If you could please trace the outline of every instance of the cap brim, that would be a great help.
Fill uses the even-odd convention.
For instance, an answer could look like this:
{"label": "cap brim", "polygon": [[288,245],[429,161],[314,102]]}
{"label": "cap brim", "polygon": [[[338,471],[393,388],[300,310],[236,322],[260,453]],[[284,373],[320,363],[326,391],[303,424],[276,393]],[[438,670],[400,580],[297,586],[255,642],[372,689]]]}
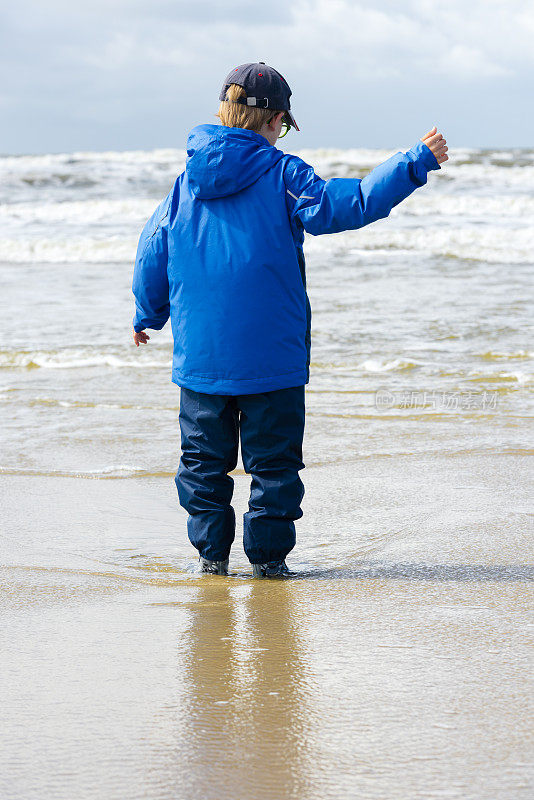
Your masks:
{"label": "cap brim", "polygon": [[288,119],[287,121],[298,131],[300,131],[295,119],[290,110],[286,110],[285,115]]}

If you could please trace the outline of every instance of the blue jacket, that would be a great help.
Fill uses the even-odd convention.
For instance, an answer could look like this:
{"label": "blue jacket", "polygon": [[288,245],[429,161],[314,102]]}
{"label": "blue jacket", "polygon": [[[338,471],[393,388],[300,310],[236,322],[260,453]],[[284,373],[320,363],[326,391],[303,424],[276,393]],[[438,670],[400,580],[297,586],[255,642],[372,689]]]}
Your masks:
{"label": "blue jacket", "polygon": [[273,146],[261,135],[250,130],[204,123],[192,129],[188,137],[186,168],[143,228],[138,245],[132,286],[136,305],[134,330],[162,329],[170,315],[174,342],[172,381],[180,386],[211,394],[248,394],[308,384],[311,340],[311,310],[306,289],[305,261],[302,249],[305,231],[314,235],[360,228],[389,215],[391,209],[427,181],[427,171],[441,168],[431,150],[420,140],[406,153],[398,152],[362,178],[319,178],[308,163]]}

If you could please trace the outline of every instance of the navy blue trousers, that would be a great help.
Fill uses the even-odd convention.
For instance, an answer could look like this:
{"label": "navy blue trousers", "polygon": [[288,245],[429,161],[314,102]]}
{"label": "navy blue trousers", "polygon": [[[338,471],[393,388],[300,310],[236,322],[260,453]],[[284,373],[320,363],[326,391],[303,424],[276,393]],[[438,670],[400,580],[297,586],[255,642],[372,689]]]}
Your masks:
{"label": "navy blue trousers", "polygon": [[245,471],[252,476],[248,510],[244,515],[243,545],[246,555],[253,564],[284,559],[295,545],[296,537],[294,521],[303,515],[300,505],[304,494],[304,486],[297,472],[305,467],[301,458],[305,421],[305,385],[261,393],[240,395],[214,395],[181,388],[179,416],[182,454],[175,480],[181,506],[188,511],[187,530],[190,541],[204,558],[219,561],[228,558],[235,535],[235,512],[231,505],[234,485],[233,478],[227,474],[237,466],[239,439],[241,437],[241,455]]}

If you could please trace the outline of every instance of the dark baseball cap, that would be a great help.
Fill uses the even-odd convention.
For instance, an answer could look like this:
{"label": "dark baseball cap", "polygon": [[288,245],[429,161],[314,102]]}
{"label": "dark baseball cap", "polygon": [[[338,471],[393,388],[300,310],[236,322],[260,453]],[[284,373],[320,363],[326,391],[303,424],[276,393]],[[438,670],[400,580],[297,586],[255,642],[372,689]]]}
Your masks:
{"label": "dark baseball cap", "polygon": [[263,108],[271,108],[277,111],[285,111],[284,120],[287,124],[292,126],[298,131],[300,130],[290,110],[290,97],[292,93],[288,83],[278,71],[262,62],[243,64],[233,69],[227,76],[219,97],[220,102],[226,100],[226,92],[231,84],[236,84],[242,87],[246,93],[246,97],[238,98],[235,102],[252,107]]}

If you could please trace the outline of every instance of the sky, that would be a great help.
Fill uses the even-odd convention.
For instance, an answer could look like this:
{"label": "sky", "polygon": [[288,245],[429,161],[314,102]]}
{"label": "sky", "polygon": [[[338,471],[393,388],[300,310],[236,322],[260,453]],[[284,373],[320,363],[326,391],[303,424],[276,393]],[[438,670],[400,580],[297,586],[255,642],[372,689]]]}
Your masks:
{"label": "sky", "polygon": [[280,143],[281,149],[319,148],[409,148],[435,124],[451,147],[501,148],[534,146],[534,0],[358,0],[251,0],[0,0],[0,115],[0,154],[184,148],[189,130],[199,123],[217,123],[218,96],[227,74],[241,63],[264,61],[282,73],[292,89],[291,108],[301,131],[291,131]]}

